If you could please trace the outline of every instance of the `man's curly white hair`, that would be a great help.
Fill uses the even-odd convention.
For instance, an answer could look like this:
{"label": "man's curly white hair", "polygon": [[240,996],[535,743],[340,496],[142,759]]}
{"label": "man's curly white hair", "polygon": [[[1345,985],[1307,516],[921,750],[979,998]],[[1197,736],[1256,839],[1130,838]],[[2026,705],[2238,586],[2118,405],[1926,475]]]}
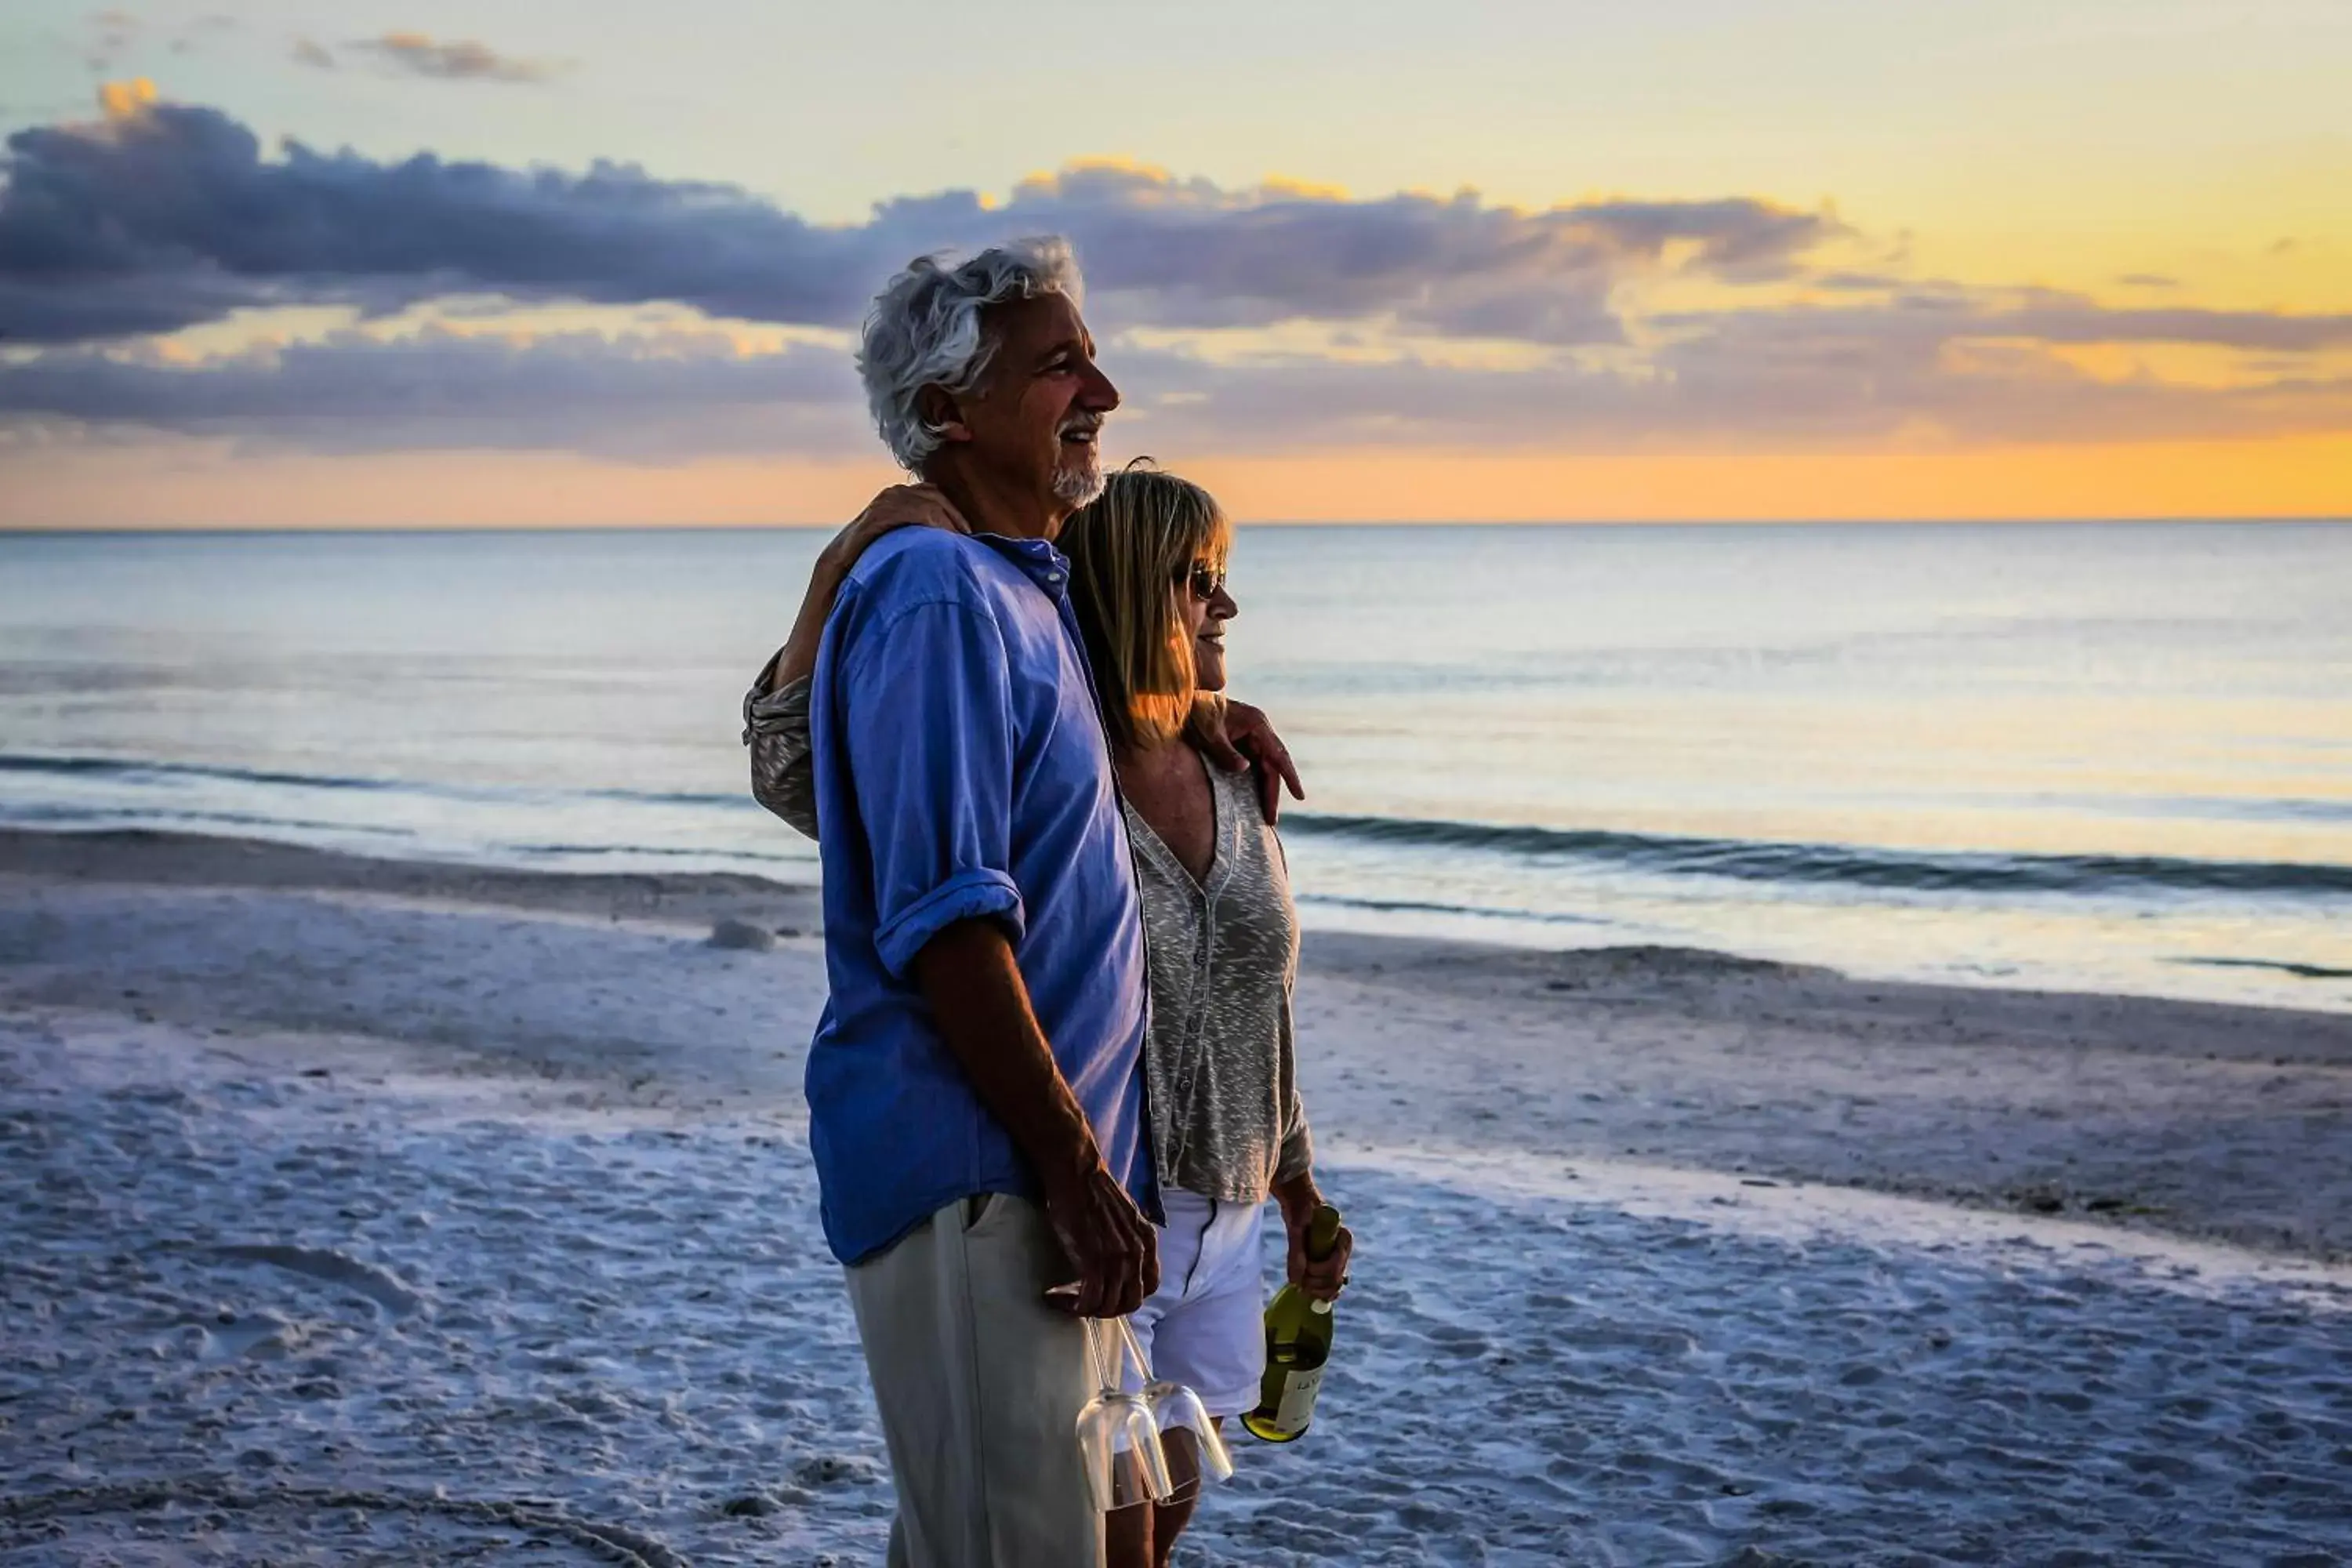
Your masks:
{"label": "man's curly white hair", "polygon": [[941,443],[941,433],[923,418],[917,400],[923,386],[938,385],[959,396],[976,391],[987,370],[997,342],[982,327],[982,314],[989,305],[1058,293],[1081,303],[1084,281],[1068,241],[1058,235],[1012,240],[950,265],[936,255],[919,258],[894,278],[876,298],[866,318],[857,362],[874,419],[883,440],[902,467],[916,473]]}

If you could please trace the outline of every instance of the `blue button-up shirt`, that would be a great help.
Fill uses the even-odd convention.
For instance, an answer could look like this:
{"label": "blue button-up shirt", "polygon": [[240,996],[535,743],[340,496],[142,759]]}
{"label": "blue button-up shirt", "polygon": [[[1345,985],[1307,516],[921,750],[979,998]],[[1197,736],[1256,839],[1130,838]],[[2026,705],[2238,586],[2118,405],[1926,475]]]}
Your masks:
{"label": "blue button-up shirt", "polygon": [[1089,672],[1067,596],[1068,563],[1047,542],[909,528],[887,536],[866,552],[841,589],[820,646],[810,707],[830,994],[808,1060],[806,1084],[825,1237],[837,1258],[852,1264],[879,1253],[950,1201],[986,1192],[1037,1196],[1035,1177],[941,1040],[911,970],[916,954],[949,924],[992,918],[1005,929],[1042,1030],[1113,1172],[1150,1217],[1160,1215],[1142,1104],[1141,1051],[1147,1022],[1147,973],[1136,882]]}

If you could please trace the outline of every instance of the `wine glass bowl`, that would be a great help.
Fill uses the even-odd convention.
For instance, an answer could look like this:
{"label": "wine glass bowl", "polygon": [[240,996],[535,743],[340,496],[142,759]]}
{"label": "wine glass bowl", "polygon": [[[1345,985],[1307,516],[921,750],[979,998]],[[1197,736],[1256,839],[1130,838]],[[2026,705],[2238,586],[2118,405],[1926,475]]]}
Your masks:
{"label": "wine glass bowl", "polygon": [[1160,1438],[1171,1483],[1171,1501],[1181,1500],[1195,1494],[1204,1484],[1230,1479],[1234,1467],[1216,1423],[1193,1388],[1154,1375],[1129,1322],[1121,1319],[1117,1325],[1127,1352],[1145,1380],[1139,1396],[1149,1408]]}
{"label": "wine glass bowl", "polygon": [[1164,1451],[1172,1488],[1171,1500],[1181,1500],[1196,1493],[1204,1484],[1227,1480],[1234,1474],[1234,1464],[1213,1417],[1207,1412],[1196,1392],[1188,1387],[1162,1380],[1148,1384],[1142,1396],[1152,1410]]}
{"label": "wine glass bowl", "polygon": [[[1091,1494],[1097,1510],[1108,1512],[1143,1503],[1170,1500],[1177,1492],[1153,1409],[1144,1397],[1122,1389],[1124,1347],[1115,1335],[1126,1330],[1121,1319],[1116,1331],[1089,1319],[1086,1325],[1089,1353],[1097,1376],[1098,1392],[1081,1407],[1076,1426]],[[1103,1342],[1111,1341],[1108,1358]]]}

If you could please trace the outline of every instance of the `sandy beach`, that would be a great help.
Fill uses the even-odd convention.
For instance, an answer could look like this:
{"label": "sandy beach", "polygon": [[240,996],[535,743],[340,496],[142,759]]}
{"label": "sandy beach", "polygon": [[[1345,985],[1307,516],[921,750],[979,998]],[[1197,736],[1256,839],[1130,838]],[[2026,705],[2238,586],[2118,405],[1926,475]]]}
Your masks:
{"label": "sandy beach", "polygon": [[[1538,952],[1314,932],[1298,995],[1302,1072],[1329,1187],[1361,1238],[1324,1415],[1307,1442],[1249,1447],[1179,1559],[1188,1564],[2086,1563],[2324,1564],[2352,1555],[2352,1016],[2172,1001],[1887,984],[1678,949]],[[744,877],[561,876],[413,864],[169,834],[3,835],[0,839],[0,1564],[464,1561],[835,1564],[878,1561],[889,1491],[845,1300],[817,1234],[798,1083],[824,982],[814,894]]]}

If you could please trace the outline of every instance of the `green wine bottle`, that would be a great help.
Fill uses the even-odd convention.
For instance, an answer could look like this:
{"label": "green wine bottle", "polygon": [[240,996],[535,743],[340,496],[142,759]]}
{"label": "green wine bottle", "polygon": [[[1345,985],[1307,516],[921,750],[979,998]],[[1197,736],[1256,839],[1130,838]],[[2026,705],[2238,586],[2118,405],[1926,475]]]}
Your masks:
{"label": "green wine bottle", "polygon": [[[1330,1301],[1310,1300],[1295,1285],[1286,1284],[1274,1297],[1265,1314],[1266,1358],[1259,1406],[1241,1417],[1244,1427],[1257,1437],[1273,1442],[1294,1441],[1307,1429],[1328,1357],[1333,1331]],[[1335,1248],[1341,1222],[1340,1213],[1328,1204],[1318,1205],[1311,1215],[1306,1241],[1307,1257],[1317,1263],[1328,1258]]]}

